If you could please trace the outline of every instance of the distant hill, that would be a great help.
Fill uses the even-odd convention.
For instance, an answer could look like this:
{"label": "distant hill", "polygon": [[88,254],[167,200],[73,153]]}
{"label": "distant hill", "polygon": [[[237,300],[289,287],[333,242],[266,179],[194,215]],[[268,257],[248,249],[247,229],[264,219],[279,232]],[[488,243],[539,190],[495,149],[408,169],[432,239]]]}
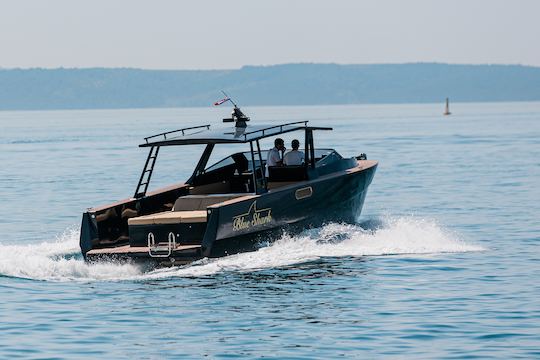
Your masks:
{"label": "distant hill", "polygon": [[540,68],[514,65],[455,65],[428,63],[407,64],[353,65],[319,64],[289,64],[270,66],[248,66],[235,70],[148,70],[123,68],[53,69],[0,69],[0,110],[126,108],[169,107],[187,107],[208,106],[221,96],[219,90],[224,89],[234,96],[242,105],[300,105],[386,103],[410,103],[441,102],[446,96],[457,102],[488,101],[529,101],[540,100]]}

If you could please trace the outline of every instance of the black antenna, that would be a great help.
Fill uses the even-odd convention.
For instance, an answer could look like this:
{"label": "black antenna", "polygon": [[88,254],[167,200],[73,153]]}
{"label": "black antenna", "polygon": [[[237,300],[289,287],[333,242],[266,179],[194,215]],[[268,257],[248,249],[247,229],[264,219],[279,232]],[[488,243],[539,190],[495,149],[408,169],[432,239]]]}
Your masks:
{"label": "black antenna", "polygon": [[246,122],[250,120],[250,118],[245,115],[233,100],[229,96],[225,91],[221,90],[221,91],[225,96],[234,106],[231,116],[231,118],[225,118],[224,117],[223,122],[235,122],[235,127],[240,128],[246,128],[247,126]]}
{"label": "black antenna", "polygon": [[236,109],[237,108],[239,107],[237,105],[232,99],[225,91],[221,90],[221,91],[225,96],[228,100],[229,99]]}

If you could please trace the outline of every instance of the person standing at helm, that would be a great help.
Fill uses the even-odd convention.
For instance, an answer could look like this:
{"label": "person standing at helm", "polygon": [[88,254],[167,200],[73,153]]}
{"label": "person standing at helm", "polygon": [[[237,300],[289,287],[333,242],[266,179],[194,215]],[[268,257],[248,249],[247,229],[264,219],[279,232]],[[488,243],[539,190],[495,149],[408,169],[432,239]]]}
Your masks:
{"label": "person standing at helm", "polygon": [[302,165],[304,161],[304,154],[303,152],[298,150],[300,145],[299,140],[295,139],[291,142],[292,150],[285,154],[283,159],[283,163],[288,166],[296,165]]}
{"label": "person standing at helm", "polygon": [[286,148],[285,148],[283,139],[279,138],[276,138],[274,142],[275,145],[274,148],[270,149],[268,153],[268,158],[267,158],[265,175],[268,179],[269,176],[269,172],[268,168],[272,166],[280,166],[283,164],[281,152],[282,153],[284,152]]}

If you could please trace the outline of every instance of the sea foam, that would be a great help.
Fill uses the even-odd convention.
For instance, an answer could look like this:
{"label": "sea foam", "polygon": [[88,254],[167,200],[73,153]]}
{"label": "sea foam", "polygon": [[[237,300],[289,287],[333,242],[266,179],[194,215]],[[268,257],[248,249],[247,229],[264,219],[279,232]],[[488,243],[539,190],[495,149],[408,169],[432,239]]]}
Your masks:
{"label": "sea foam", "polygon": [[216,259],[204,259],[187,266],[162,269],[146,272],[136,265],[111,263],[88,264],[84,262],[78,248],[79,231],[75,229],[68,229],[54,241],[35,244],[13,245],[0,245],[0,275],[38,280],[61,281],[106,281],[160,279],[171,277],[191,277],[208,276],[224,272],[246,272],[264,269],[291,266],[327,257],[350,257],[396,255],[433,254],[480,251],[482,247],[464,242],[457,234],[446,229],[433,220],[427,220],[414,217],[397,217],[387,216],[364,224],[347,224],[331,223],[295,236],[284,234],[275,241],[264,244],[256,251],[238,254]]}

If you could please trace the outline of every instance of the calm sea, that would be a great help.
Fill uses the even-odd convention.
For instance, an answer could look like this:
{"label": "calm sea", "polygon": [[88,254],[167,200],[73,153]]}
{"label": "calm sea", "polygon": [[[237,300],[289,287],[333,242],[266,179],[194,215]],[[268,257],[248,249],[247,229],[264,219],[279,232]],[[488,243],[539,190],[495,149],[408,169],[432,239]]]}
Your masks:
{"label": "calm sea", "polygon": [[[315,124],[332,126],[335,131],[316,134],[319,147],[334,147],[346,157],[362,153],[381,162],[356,225],[332,223],[294,237],[285,235],[256,252],[203,261],[187,267],[144,272],[132,265],[100,264],[91,267],[82,261],[78,248],[78,227],[85,208],[132,196],[147,153],[137,146],[146,135],[180,127],[218,122],[230,112],[226,108],[25,112],[0,112],[0,358],[283,358],[287,359],[336,358],[459,358],[540,358],[540,103],[452,104],[452,116],[442,116],[443,105],[389,105],[244,108],[257,124],[310,119]],[[155,187],[186,180],[200,153],[200,146],[163,149],[156,168]],[[222,149],[218,157],[244,148]]]}

